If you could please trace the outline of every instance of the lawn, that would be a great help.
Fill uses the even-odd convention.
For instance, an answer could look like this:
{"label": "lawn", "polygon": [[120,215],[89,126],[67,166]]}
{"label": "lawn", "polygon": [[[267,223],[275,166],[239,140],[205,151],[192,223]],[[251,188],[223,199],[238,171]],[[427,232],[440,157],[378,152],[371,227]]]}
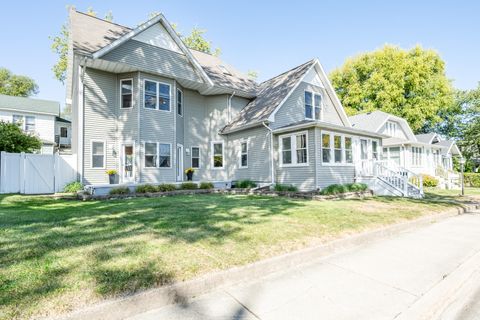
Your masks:
{"label": "lawn", "polygon": [[206,195],[82,202],[69,200],[57,200],[47,197],[8,196],[0,196],[0,319],[20,319],[64,313],[104,299],[191,278],[200,274],[244,264],[354,233],[444,210],[453,203],[440,202],[434,197],[427,200],[414,200],[384,197],[360,200],[322,201],[294,200],[281,197]]}

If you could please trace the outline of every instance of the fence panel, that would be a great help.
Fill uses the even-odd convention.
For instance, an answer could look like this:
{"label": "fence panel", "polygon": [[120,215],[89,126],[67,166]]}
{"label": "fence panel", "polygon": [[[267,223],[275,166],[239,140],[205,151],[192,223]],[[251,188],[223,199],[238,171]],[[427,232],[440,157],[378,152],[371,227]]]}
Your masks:
{"label": "fence panel", "polygon": [[60,155],[56,154],[55,163],[55,192],[60,192],[64,189],[65,185],[73,181],[77,181],[77,172],[76,168],[77,164],[77,160],[76,155]]}
{"label": "fence panel", "polygon": [[24,169],[24,188],[23,193],[28,194],[42,194],[53,193],[55,192],[54,183],[55,179],[54,160],[54,155],[42,154],[25,154]]}
{"label": "fence panel", "polygon": [[11,153],[1,152],[0,157],[0,193],[20,193],[21,189],[21,172],[20,168],[23,166],[23,162],[21,154],[15,154]]}

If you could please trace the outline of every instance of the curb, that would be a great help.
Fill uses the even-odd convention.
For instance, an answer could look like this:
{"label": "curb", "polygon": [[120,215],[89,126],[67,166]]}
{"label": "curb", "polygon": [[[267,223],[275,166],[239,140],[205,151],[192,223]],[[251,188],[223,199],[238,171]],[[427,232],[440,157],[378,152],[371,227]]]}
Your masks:
{"label": "curb", "polygon": [[392,225],[373,231],[368,231],[345,238],[332,241],[327,243],[259,261],[254,263],[204,275],[194,279],[146,291],[125,297],[103,302],[57,318],[55,319],[84,320],[100,319],[105,320],[121,319],[171,304],[185,302],[191,298],[220,288],[263,277],[270,274],[303,264],[379,240],[385,239],[403,232],[408,231],[480,208],[479,204],[471,204],[447,210],[443,212],[419,218],[414,220]]}

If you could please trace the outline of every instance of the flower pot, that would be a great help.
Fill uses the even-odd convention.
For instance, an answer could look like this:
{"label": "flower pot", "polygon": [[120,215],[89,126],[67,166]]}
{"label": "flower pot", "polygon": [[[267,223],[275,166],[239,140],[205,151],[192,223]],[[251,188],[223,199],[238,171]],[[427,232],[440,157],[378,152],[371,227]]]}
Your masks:
{"label": "flower pot", "polygon": [[185,175],[187,175],[187,179],[188,181],[192,181],[193,179],[193,172],[189,172]]}
{"label": "flower pot", "polygon": [[113,175],[109,175],[109,184],[115,184],[115,174],[111,174]]}

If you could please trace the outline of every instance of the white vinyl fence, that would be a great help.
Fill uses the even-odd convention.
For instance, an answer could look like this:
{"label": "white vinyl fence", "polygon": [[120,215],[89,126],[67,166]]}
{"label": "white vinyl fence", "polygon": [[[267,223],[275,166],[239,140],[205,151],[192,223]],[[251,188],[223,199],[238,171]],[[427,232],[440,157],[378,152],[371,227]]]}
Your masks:
{"label": "white vinyl fence", "polygon": [[66,184],[77,179],[76,160],[76,155],[42,154],[8,153],[0,152],[0,193],[44,194],[62,191]]}

